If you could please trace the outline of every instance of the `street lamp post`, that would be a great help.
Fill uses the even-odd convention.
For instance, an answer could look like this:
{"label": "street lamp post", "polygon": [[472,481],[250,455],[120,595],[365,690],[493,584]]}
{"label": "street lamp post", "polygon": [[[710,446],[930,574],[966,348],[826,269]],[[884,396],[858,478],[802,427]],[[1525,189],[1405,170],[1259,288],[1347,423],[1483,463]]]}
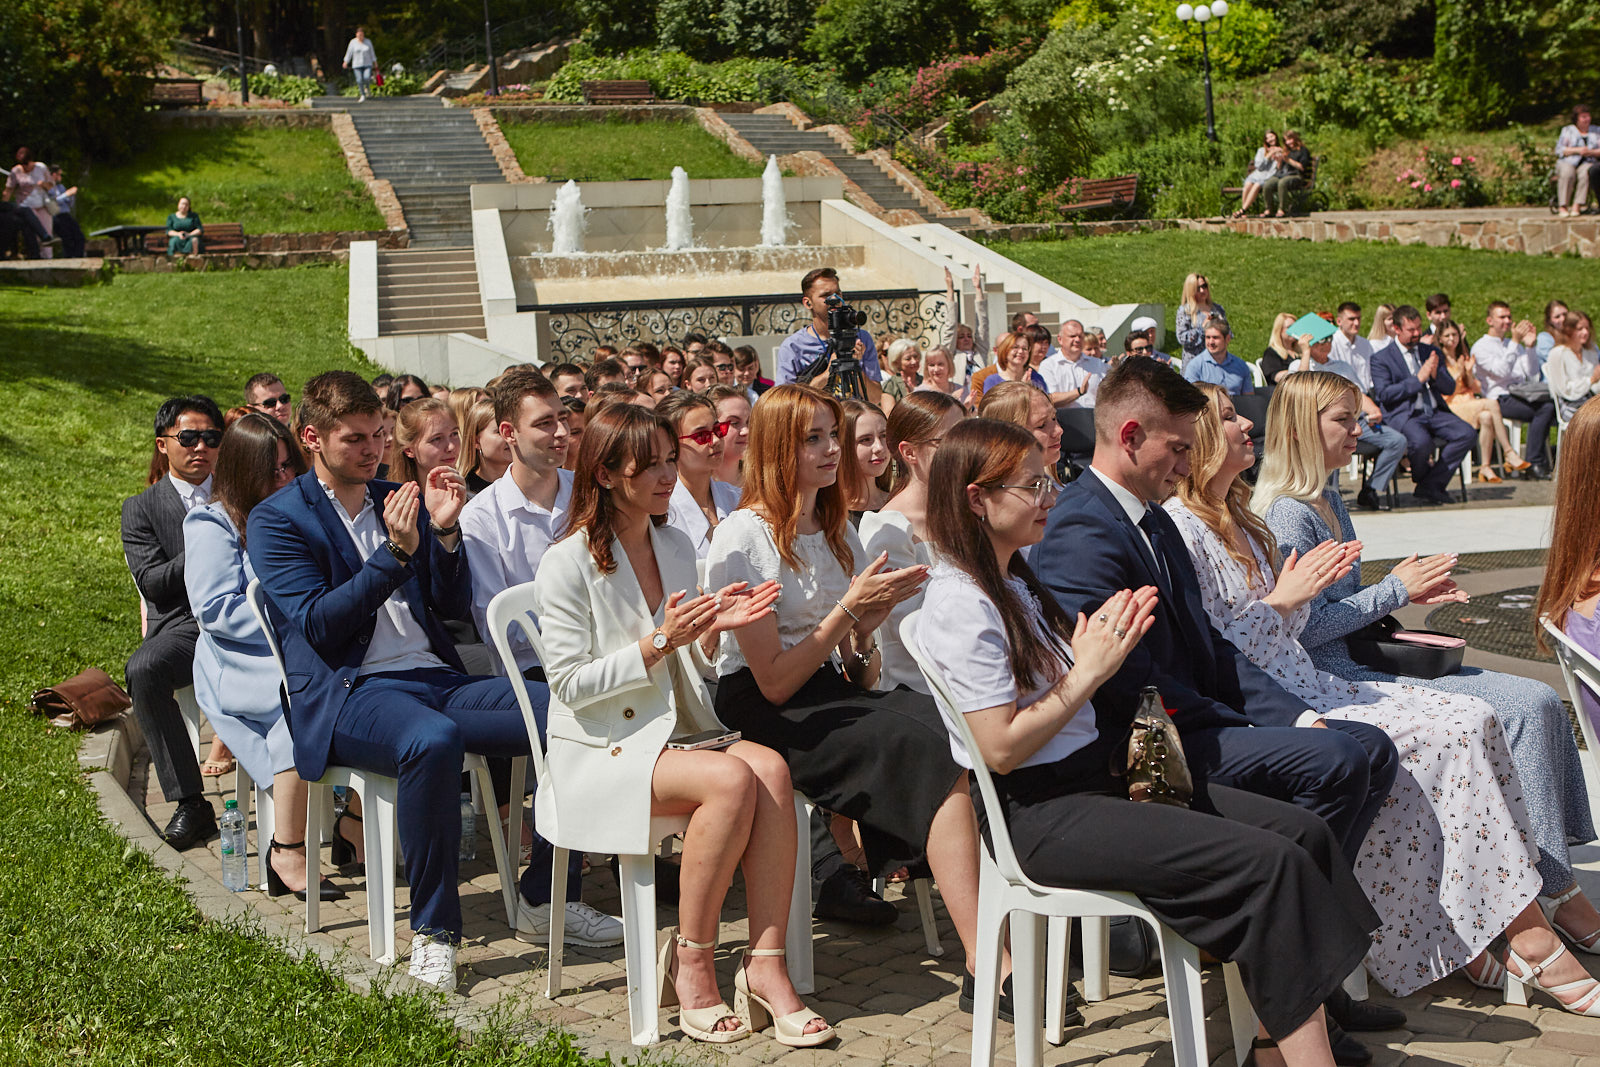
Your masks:
{"label": "street lamp post", "polygon": [[497,69],[493,47],[489,5],[489,0],[484,0],[485,32],[486,54],[490,78],[489,96],[497,96],[499,92]]}
{"label": "street lamp post", "polygon": [[239,69],[241,84],[241,91],[240,100],[241,104],[248,104],[249,100],[248,75],[246,64],[246,49],[242,17],[241,0],[235,0],[236,30],[239,58]]}
{"label": "street lamp post", "polygon": [[1199,25],[1202,38],[1203,75],[1205,94],[1207,138],[1215,143],[1218,139],[1215,130],[1212,84],[1206,24],[1214,18],[1219,20],[1228,13],[1229,7],[1227,0],[1214,0],[1210,3],[1192,7],[1189,3],[1178,4],[1175,13],[1180,22],[1188,24],[1191,20]]}

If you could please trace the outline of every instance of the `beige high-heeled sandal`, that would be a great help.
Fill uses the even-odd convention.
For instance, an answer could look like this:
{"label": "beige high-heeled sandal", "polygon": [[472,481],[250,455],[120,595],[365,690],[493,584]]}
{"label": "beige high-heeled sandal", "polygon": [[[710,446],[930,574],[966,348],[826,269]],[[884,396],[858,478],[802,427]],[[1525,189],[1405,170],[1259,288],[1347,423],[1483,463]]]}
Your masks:
{"label": "beige high-heeled sandal", "polygon": [[1579,884],[1575,883],[1570,890],[1551,899],[1547,905],[1542,905],[1548,922],[1554,930],[1575,948],[1587,954],[1600,955],[1600,928],[1581,938],[1557,922],[1555,918],[1556,913],[1562,905],[1580,895],[1582,891]]}
{"label": "beige high-heeled sandal", "polygon": [[[675,947],[679,946],[702,950],[715,949],[717,942],[693,942],[683,937],[674,927],[667,931],[668,937],[661,950],[657,972],[660,1008],[679,1006],[679,1024],[684,1033],[693,1040],[709,1043],[731,1043],[750,1036],[751,1031],[741,1015],[722,1001],[704,1008],[689,1008],[681,1006],[676,989],[676,980],[678,963]],[[728,1019],[734,1019],[740,1024],[733,1029],[717,1030],[718,1024]]]}
{"label": "beige high-heeled sandal", "polygon": [[[760,949],[749,948],[735,973],[735,990],[734,1009],[752,1032],[764,1029],[768,1020],[774,1024],[774,1037],[779,1043],[789,1047],[799,1048],[816,1047],[836,1037],[834,1028],[815,1012],[805,1007],[783,1016],[777,1016],[767,1001],[750,989],[746,968],[750,956],[786,956],[785,948]],[[813,1020],[824,1021],[823,1030],[807,1033],[806,1026]]]}

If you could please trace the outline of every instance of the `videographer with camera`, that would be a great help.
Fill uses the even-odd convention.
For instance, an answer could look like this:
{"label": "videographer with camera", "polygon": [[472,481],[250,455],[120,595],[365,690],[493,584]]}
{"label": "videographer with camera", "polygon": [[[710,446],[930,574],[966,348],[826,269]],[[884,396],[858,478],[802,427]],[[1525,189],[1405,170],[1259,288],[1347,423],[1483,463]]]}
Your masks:
{"label": "videographer with camera", "polygon": [[[877,404],[881,395],[880,372],[876,347],[869,333],[859,328],[865,318],[843,302],[837,270],[824,266],[808,272],[801,281],[802,305],[811,312],[812,322],[782,340],[776,353],[776,375],[778,385],[796,382],[822,388],[841,396],[852,396]],[[842,350],[852,331],[856,337],[852,350]]]}

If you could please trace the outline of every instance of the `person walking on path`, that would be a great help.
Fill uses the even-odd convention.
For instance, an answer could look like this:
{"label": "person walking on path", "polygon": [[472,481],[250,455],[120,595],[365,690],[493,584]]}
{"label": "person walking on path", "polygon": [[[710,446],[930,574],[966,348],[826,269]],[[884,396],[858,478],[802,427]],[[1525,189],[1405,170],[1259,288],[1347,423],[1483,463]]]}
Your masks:
{"label": "person walking on path", "polygon": [[364,27],[358,26],[353,39],[348,43],[343,62],[344,69],[352,70],[358,90],[358,103],[367,100],[376,64],[375,47],[367,40]]}

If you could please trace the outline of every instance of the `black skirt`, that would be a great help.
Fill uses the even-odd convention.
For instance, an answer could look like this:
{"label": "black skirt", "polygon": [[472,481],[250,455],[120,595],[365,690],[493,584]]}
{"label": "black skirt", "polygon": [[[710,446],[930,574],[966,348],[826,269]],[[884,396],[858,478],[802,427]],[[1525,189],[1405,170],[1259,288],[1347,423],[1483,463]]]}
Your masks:
{"label": "black skirt", "polygon": [[[1128,801],[1121,782],[1104,773],[1087,782],[1060,774],[1061,763],[1024,768],[995,779],[1020,866],[1034,881],[1051,886],[1131,892],[1178,935],[1220,959],[1236,962],[1251,1003],[1270,1036],[1282,1039],[1303,1024],[1361,962],[1380,923],[1325,822],[1310,811],[1269,798],[1212,784],[1198,793],[1193,809]],[[988,816],[977,802],[980,825],[988,838]]]}
{"label": "black skirt", "polygon": [[932,698],[905,688],[888,691],[864,691],[829,664],[825,664],[781,708],[766,701],[748,667],[719,679],[714,707],[721,722],[747,739],[774,749],[786,759],[794,786],[818,806],[857,822],[871,873],[881,877],[922,857],[934,816],[964,771],[951,757],[949,737]]}

